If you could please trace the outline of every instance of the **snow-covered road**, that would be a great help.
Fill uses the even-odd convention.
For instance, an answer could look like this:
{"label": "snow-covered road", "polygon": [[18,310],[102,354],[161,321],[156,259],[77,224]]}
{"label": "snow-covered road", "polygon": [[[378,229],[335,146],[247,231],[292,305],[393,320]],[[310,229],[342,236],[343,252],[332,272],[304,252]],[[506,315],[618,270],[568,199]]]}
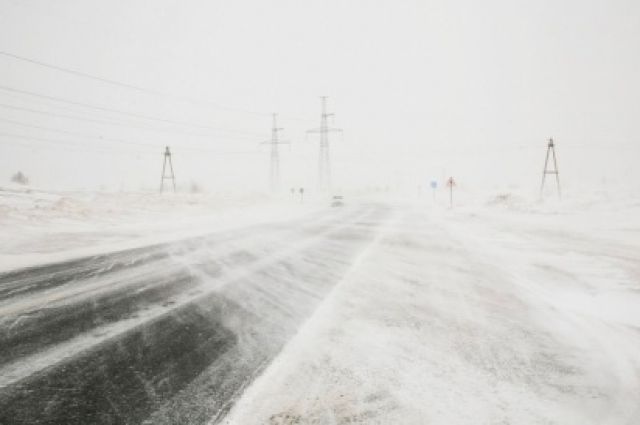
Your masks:
{"label": "snow-covered road", "polygon": [[264,368],[318,305],[373,236],[390,209],[380,204],[364,204],[342,209],[321,209],[296,220],[263,224],[173,242],[0,274],[0,424],[205,423],[213,417],[222,417],[246,385]]}
{"label": "snow-covered road", "polygon": [[274,362],[236,404],[225,424],[556,424],[640,424],[640,241],[627,219],[598,227],[593,214],[581,226],[580,215],[565,217],[561,215],[509,214],[500,211],[446,212],[429,211],[422,207],[403,206],[395,209],[396,216],[313,316]]}
{"label": "snow-covered road", "polygon": [[543,214],[487,208],[441,210],[421,203],[355,202],[343,208],[321,208],[286,222],[265,223],[172,242],[7,273],[0,275],[0,424],[91,423],[199,424],[207,423],[246,424],[640,424],[640,242],[637,222],[628,214]]}

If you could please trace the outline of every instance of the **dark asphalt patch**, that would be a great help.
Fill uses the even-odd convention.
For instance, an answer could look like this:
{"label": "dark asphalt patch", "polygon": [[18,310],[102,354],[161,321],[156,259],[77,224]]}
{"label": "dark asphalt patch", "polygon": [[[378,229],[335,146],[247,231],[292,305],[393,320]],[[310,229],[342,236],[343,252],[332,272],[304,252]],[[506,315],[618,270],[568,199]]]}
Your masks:
{"label": "dark asphalt patch", "polygon": [[66,424],[70,425],[103,424],[128,424],[139,423],[164,401],[176,393],[192,380],[204,369],[237,343],[235,334],[222,325],[219,315],[222,307],[214,308],[216,300],[212,298],[210,308],[204,311],[193,304],[188,304],[157,320],[127,334],[122,338],[101,344],[83,355],[0,391],[0,424]]}

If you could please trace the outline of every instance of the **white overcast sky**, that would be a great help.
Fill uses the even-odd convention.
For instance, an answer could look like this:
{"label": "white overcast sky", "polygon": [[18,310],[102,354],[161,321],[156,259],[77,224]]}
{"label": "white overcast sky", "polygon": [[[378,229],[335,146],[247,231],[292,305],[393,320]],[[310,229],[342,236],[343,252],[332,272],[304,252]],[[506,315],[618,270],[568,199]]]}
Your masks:
{"label": "white overcast sky", "polygon": [[[305,137],[305,130],[319,125],[320,95],[328,95],[335,126],[343,128],[345,133],[332,139],[332,158],[336,185],[343,187],[379,184],[417,186],[452,173],[467,188],[516,187],[536,191],[548,136],[556,138],[562,177],[570,188],[626,185],[640,181],[636,164],[640,158],[640,2],[636,0],[476,1],[381,0],[199,1],[0,0],[0,51],[174,95],[206,100],[207,104],[151,95],[67,74],[0,55],[0,105],[0,185],[18,168],[30,176],[35,186],[65,188],[155,188],[159,180],[162,146],[171,144],[179,183],[197,182],[209,188],[266,188],[268,151],[257,143],[269,138],[272,111],[280,114],[283,136],[293,144],[281,152],[284,186],[315,184],[318,140]],[[56,102],[5,90],[17,89],[122,111],[187,122],[212,128],[184,127]],[[50,114],[78,116],[92,121],[70,119]]]}

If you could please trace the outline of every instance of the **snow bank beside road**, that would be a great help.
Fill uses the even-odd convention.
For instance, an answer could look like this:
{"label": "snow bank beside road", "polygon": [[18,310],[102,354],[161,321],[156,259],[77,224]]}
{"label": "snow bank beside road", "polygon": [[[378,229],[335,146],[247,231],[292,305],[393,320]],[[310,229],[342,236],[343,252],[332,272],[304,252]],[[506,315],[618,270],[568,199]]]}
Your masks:
{"label": "snow bank beside road", "polygon": [[640,321],[639,216],[636,202],[589,206],[582,201],[538,204],[522,202],[517,208],[488,205],[442,210],[401,206],[401,218],[339,286],[288,347],[244,395],[224,423],[231,424],[495,424],[620,425],[640,422]]}
{"label": "snow bank beside road", "polygon": [[302,214],[314,208],[313,203],[301,204],[291,200],[273,200],[263,195],[185,194],[143,192],[57,192],[0,187],[0,270],[5,270],[156,243],[187,237],[238,226],[270,221],[285,220]]}

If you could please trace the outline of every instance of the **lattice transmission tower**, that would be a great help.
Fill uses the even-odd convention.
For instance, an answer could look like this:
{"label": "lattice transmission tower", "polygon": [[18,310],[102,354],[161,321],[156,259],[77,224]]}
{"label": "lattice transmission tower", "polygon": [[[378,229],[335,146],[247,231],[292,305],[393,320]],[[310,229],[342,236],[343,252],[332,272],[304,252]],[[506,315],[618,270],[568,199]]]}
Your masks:
{"label": "lattice transmission tower", "polygon": [[271,145],[270,152],[270,187],[272,192],[276,192],[278,190],[280,183],[280,167],[279,150],[278,146],[282,144],[288,144],[291,142],[279,140],[279,133],[284,129],[277,126],[277,114],[273,113],[272,116],[272,123],[271,140],[262,143]]}
{"label": "lattice transmission tower", "polygon": [[[556,156],[555,149],[555,145],[554,141],[551,137],[548,141],[547,150],[545,160],[541,186],[540,193],[540,197],[542,200],[546,176],[549,174],[552,174],[556,176],[557,193],[559,198],[561,198],[561,193],[559,177],[559,173]],[[553,165],[553,169],[548,168],[550,167],[549,158],[552,155]]]}
{"label": "lattice transmission tower", "polygon": [[314,129],[308,130],[308,133],[318,133],[320,136],[320,140],[318,166],[318,190],[322,191],[331,189],[331,173],[330,158],[329,133],[342,131],[342,129],[329,127],[328,120],[329,117],[335,114],[326,112],[326,96],[322,96],[321,99],[322,105],[320,127]]}
{"label": "lattice transmission tower", "polygon": [[[165,180],[171,180],[174,193],[176,192],[176,188],[174,172],[173,170],[171,154],[170,150],[167,145],[163,155],[164,157],[161,180],[160,193],[164,192],[164,184]],[[168,163],[168,168],[166,167]]]}

